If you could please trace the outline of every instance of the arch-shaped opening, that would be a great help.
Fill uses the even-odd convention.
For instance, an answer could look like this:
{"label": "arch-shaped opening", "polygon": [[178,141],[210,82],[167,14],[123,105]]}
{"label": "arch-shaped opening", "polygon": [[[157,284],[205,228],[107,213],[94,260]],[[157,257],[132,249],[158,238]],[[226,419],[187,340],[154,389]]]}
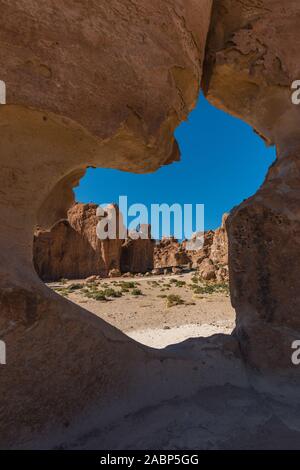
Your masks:
{"label": "arch-shaped opening", "polygon": [[[298,310],[300,233],[298,184],[299,110],[291,100],[290,81],[298,78],[297,54],[299,6],[284,9],[280,1],[192,0],[169,2],[157,0],[138,2],[117,0],[108,2],[74,2],[57,8],[56,2],[30,2],[30,12],[24,2],[6,2],[2,12],[1,53],[6,58],[2,78],[7,85],[7,104],[1,107],[1,223],[0,326],[1,340],[7,341],[7,363],[2,375],[1,447],[33,446],[41,448],[59,446],[99,448],[107,443],[110,449],[123,443],[129,448],[145,444],[145,448],[227,448],[256,445],[254,440],[275,447],[281,442],[299,446],[299,436],[291,417],[297,416],[297,407],[281,409],[277,401],[262,399],[252,389],[253,371],[289,376],[292,388],[299,377],[291,357],[291,344],[300,331]],[[270,142],[277,142],[278,158],[261,190],[231,213],[228,223],[235,288],[232,292],[238,314],[237,336],[217,335],[207,340],[197,338],[160,351],[141,345],[85,309],[55,294],[38,279],[32,268],[32,228],[36,222],[46,223],[62,216],[71,199],[70,189],[87,166],[116,168],[128,171],[151,171],[178,158],[178,148],[173,136],[174,128],[191,112],[201,86],[212,103],[244,119]],[[148,176],[141,176],[142,188],[164,189],[158,200],[173,203],[182,195],[183,179],[187,184],[183,202],[193,202],[193,195],[208,206],[206,229],[220,226],[221,214],[252,193],[263,179],[248,187],[243,177],[228,179],[252,147],[251,163],[239,168],[244,177],[264,161],[252,161],[262,152],[251,145],[235,121],[234,136],[226,159],[205,158],[216,148],[216,155],[223,157],[221,130],[226,127],[215,114],[213,119],[215,125],[205,130],[210,145],[203,149],[204,135],[190,145],[181,142],[184,156],[200,147],[202,158],[192,158],[201,166],[172,166],[159,170],[148,185]],[[106,307],[125,299],[141,286],[117,285],[109,289],[131,291],[114,300],[92,299],[99,294],[91,283],[84,286],[88,297]],[[119,269],[106,249],[103,259],[105,274]],[[224,206],[212,211],[214,200],[204,201],[207,195],[221,193]],[[183,314],[188,307],[177,300],[177,304],[164,313],[169,319],[178,307]],[[87,256],[93,256],[94,227],[82,250],[92,247]],[[177,132],[178,139],[190,128],[184,124]],[[168,288],[183,289],[181,278],[174,278],[177,285]],[[195,307],[199,316],[203,300],[198,298]],[[208,113],[198,127],[204,129],[209,119]],[[156,283],[165,289],[168,282],[160,278]],[[129,265],[130,247],[126,248],[125,264]],[[102,172],[102,177],[109,186],[109,173]],[[127,432],[137,424],[139,428],[136,434]],[[79,290],[74,283],[69,299]],[[207,267],[216,266],[210,256]],[[178,245],[176,255],[185,255]],[[145,302],[145,296],[137,296],[137,301]],[[73,245],[80,243],[76,234]],[[230,156],[235,168],[230,170]],[[87,261],[81,256],[78,265]]]}
{"label": "arch-shaped opening", "polygon": [[[254,193],[262,183],[268,169],[275,157],[274,148],[267,148],[263,141],[247,124],[211,106],[202,95],[187,122],[181,124],[176,133],[182,156],[180,161],[148,174],[134,174],[111,169],[88,169],[75,191],[77,205],[69,210],[68,220],[59,220],[50,231],[40,231],[35,235],[34,250],[35,267],[44,281],[48,281],[50,287],[121,330],[133,339],[153,348],[162,348],[189,338],[231,333],[235,323],[235,313],[230,303],[228,281],[227,240],[224,227],[220,228],[223,215]],[[205,205],[205,244],[200,253],[188,253],[184,240],[155,241],[141,240],[129,242],[122,240],[97,240],[95,228],[99,219],[96,215],[97,206],[105,203],[118,203],[121,196],[127,196],[127,206],[138,203],[146,207],[150,217],[152,204]],[[174,236],[175,222],[173,217],[168,236]],[[130,224],[130,216],[126,223],[126,229]],[[152,224],[149,219],[140,222]]]}

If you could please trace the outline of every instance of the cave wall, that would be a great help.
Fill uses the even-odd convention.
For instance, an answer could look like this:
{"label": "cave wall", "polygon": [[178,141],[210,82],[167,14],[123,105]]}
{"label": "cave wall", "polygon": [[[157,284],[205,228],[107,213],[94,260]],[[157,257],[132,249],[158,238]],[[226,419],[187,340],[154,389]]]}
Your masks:
{"label": "cave wall", "polygon": [[247,1],[221,0],[214,3],[211,26],[207,46],[203,87],[208,100],[217,107],[249,123],[268,145],[277,145],[277,159],[269,171],[264,183],[257,193],[232,211],[227,221],[229,241],[229,263],[232,302],[237,312],[237,326],[236,331],[246,362],[261,371],[274,370],[290,370],[293,376],[299,376],[298,369],[291,362],[292,343],[300,337],[299,322],[300,291],[298,265],[300,219],[299,214],[299,170],[298,160],[300,153],[300,107],[292,103],[292,83],[300,77],[300,62],[299,58],[300,42],[300,3],[294,0],[283,2],[276,0]]}
{"label": "cave wall", "polygon": [[0,49],[1,79],[6,82],[7,104],[0,106],[0,150],[1,160],[0,183],[0,336],[7,346],[7,364],[0,369],[1,389],[5,391],[1,397],[0,444],[1,448],[54,446],[80,423],[81,432],[87,424],[87,416],[98,417],[102,425],[119,414],[153,404],[165,394],[176,393],[176,385],[164,375],[161,355],[136,343],[100,319],[49,290],[38,277],[33,267],[33,233],[36,227],[48,228],[64,217],[74,201],[73,190],[88,167],[106,167],[138,172],[152,171],[179,158],[179,151],[172,132],[195,106],[200,88],[205,45],[211,10],[211,0],[140,1],[114,0],[107,2],[65,0],[0,0]]}
{"label": "cave wall", "polygon": [[248,122],[266,142],[277,144],[278,158],[259,192],[232,212],[228,220],[230,270],[232,299],[237,312],[237,334],[246,363],[257,367],[290,372],[290,340],[299,337],[299,277],[297,267],[300,222],[298,206],[299,108],[291,103],[290,86],[292,81],[300,78],[300,64],[297,58],[300,45],[299,19],[300,5],[297,0],[220,0],[213,2],[209,0],[98,1],[0,0],[0,53],[1,73],[7,89],[7,104],[0,107],[1,140],[0,207],[0,336],[7,344],[8,360],[0,375],[2,390],[0,432],[1,447],[39,446],[41,441],[53,446],[67,432],[75,432],[74,423],[96,410],[103,423],[120,413],[152,405],[157,400],[177,393],[181,378],[170,382],[164,373],[162,356],[136,343],[101,320],[53,293],[40,281],[34,270],[32,256],[33,231],[37,225],[47,228],[65,216],[73,201],[72,190],[89,166],[100,166],[138,172],[152,171],[179,158],[179,150],[173,135],[175,128],[195,106],[201,85],[212,104]]}

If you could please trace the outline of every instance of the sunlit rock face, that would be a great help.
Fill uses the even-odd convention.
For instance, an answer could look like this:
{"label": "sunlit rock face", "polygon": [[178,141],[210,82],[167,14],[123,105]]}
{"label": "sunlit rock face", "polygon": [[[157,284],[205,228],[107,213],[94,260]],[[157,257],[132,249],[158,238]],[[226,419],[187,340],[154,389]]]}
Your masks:
{"label": "sunlit rock face", "polygon": [[277,144],[280,153],[285,154],[289,148],[299,144],[299,130],[300,108],[292,104],[292,82],[300,78],[300,62],[299,58],[300,38],[299,28],[300,6],[298,0],[289,0],[283,4],[280,0],[247,0],[243,2],[236,0],[221,0],[214,3],[214,8],[208,43],[203,84],[206,95],[213,104],[241,118],[250,124],[267,142]]}
{"label": "sunlit rock face", "polygon": [[[36,230],[34,237],[33,253],[35,268],[39,276],[45,281],[56,281],[63,278],[72,279],[83,279],[93,275],[98,275],[106,277],[112,269],[120,270],[121,247],[124,242],[119,236],[119,231],[114,238],[100,240],[97,235],[97,225],[99,221],[96,204],[82,204],[76,203],[68,212],[68,218],[57,222],[50,230]],[[117,222],[119,219],[119,212],[117,206],[112,206],[115,211]]]}
{"label": "sunlit rock face", "polygon": [[[108,2],[65,0],[63,7],[58,0],[21,0],[17,2],[1,0],[0,37],[0,58],[2,65],[1,79],[6,83],[8,104],[16,104],[50,112],[77,123],[95,138],[94,147],[97,148],[97,139],[101,140],[108,152],[106,166],[121,168],[127,171],[140,171],[153,170],[164,164],[178,159],[179,154],[173,135],[174,128],[185,118],[196,103],[201,79],[206,36],[210,18],[211,0],[177,0],[170,2],[158,0],[133,2],[129,0],[112,0]],[[82,155],[82,162],[89,162],[87,155]],[[106,145],[112,136],[115,142]]]}
{"label": "sunlit rock face", "polygon": [[300,153],[279,160],[269,171],[266,181],[256,194],[233,211],[228,221],[231,287],[232,302],[237,312],[237,332],[242,349],[249,364],[261,369],[275,370],[280,369],[291,369],[293,375],[299,375],[298,369],[292,362],[292,343],[300,338],[300,318],[299,314],[300,296],[299,256],[300,250],[300,218],[299,209]]}
{"label": "sunlit rock face", "polygon": [[129,231],[128,237],[124,242],[121,249],[120,266],[121,273],[134,273],[132,274],[144,273],[152,271],[154,267],[154,250],[155,242],[151,237],[151,225],[145,224],[141,224],[139,232]]}
{"label": "sunlit rock face", "polygon": [[[141,225],[141,233],[128,234],[123,223],[123,217],[116,204],[111,204],[103,209],[103,218],[99,216],[97,204],[88,204],[76,203],[68,211],[68,218],[59,221],[49,230],[36,229],[34,236],[33,255],[35,268],[40,278],[45,281],[57,281],[61,279],[82,279],[96,275],[107,278],[110,274],[133,273],[144,273],[153,269],[154,251],[154,242],[151,238],[151,228],[147,225]],[[102,218],[105,238],[98,238],[101,234],[96,230]],[[108,226],[111,222],[112,232],[109,237]],[[111,210],[113,218],[109,223],[108,217]]]}
{"label": "sunlit rock face", "polygon": [[292,103],[292,82],[300,78],[299,50],[300,46],[300,3],[293,0],[285,2],[274,0],[251,1],[222,0],[215,2],[207,49],[205,73],[203,84],[208,99],[215,105],[248,122],[266,142],[277,145],[277,160],[268,173],[265,183],[255,195],[233,210],[227,222],[229,241],[229,258],[232,300],[237,312],[237,333],[246,361],[259,369],[278,370],[290,370],[295,376],[300,374],[291,361],[293,339],[300,339],[299,309],[300,305],[299,272],[299,240],[300,220],[299,207],[300,107]]}
{"label": "sunlit rock face", "polygon": [[154,404],[165,388],[155,383],[163,365],[152,351],[140,346],[98,318],[49,291],[36,274],[33,264],[33,232],[36,226],[48,228],[61,219],[66,218],[67,211],[74,201],[72,188],[78,184],[88,166],[99,166],[139,172],[151,171],[180,158],[173,132],[194,106],[199,93],[206,37],[210,20],[211,0],[140,1],[124,0],[100,1],[0,0],[0,45],[1,79],[6,83],[7,105],[0,107],[1,140],[0,198],[0,337],[7,345],[8,363],[1,371],[1,389],[6,391],[1,397],[0,447],[30,446],[29,442],[44,446],[53,446],[74,431],[74,422],[80,423],[81,432],[87,424],[87,411],[95,418],[95,409],[102,424],[120,413]]}
{"label": "sunlit rock face", "polygon": [[[0,375],[1,389],[6,391],[1,398],[0,447],[53,447],[71,435],[90,430],[94,419],[103,426],[122,415],[142,409],[182,393],[182,368],[186,374],[186,387],[201,382],[202,376],[193,382],[196,368],[187,361],[179,361],[139,345],[88,312],[49,291],[36,274],[33,264],[33,232],[36,226],[47,228],[65,217],[74,200],[72,191],[89,167],[107,167],[138,172],[152,171],[179,158],[179,152],[173,133],[178,124],[187,117],[197,101],[201,82],[208,99],[216,106],[247,121],[266,141],[278,145],[278,159],[258,193],[233,211],[228,220],[231,291],[237,314],[237,333],[245,361],[258,368],[287,371],[291,366],[291,340],[300,338],[299,313],[300,309],[298,263],[300,223],[299,208],[299,108],[291,103],[291,82],[300,78],[300,5],[298,0],[216,0],[211,21],[211,0],[138,1],[124,0],[98,1],[0,0],[0,44],[1,78],[6,84],[8,105],[0,107],[1,140],[0,204],[0,336],[7,344],[8,360]],[[205,48],[206,54],[203,81],[202,73]]]}
{"label": "sunlit rock face", "polygon": [[182,267],[188,265],[191,261],[191,260],[186,251],[184,246],[176,239],[173,237],[163,237],[155,247],[154,254],[154,265],[155,269],[160,269],[176,267]]}

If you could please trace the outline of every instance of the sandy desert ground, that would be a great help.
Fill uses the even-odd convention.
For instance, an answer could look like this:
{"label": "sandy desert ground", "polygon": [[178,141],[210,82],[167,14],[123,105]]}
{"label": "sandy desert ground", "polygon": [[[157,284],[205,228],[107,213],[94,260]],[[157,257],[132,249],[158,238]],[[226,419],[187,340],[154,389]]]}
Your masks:
{"label": "sandy desert ground", "polygon": [[130,278],[119,278],[98,280],[88,283],[84,280],[65,281],[47,284],[53,289],[65,296],[71,301],[75,302],[124,332],[132,338],[148,346],[160,349],[172,344],[179,343],[189,338],[207,337],[217,333],[230,334],[234,327],[235,313],[231,305],[227,285],[220,284],[202,283],[193,272],[180,275],[148,276],[138,276]]}
{"label": "sandy desert ground", "polygon": [[[163,400],[155,406],[129,413],[105,426],[99,426],[95,409],[94,426],[89,422],[89,431],[85,432],[83,427],[79,426],[80,431],[73,440],[69,437],[61,443],[59,449],[161,449],[165,450],[222,449],[274,449],[279,441],[281,449],[299,449],[300,433],[298,396],[292,397],[282,388],[270,389],[252,377],[242,363],[236,339],[230,335],[235,325],[235,313],[231,305],[227,286],[201,282],[194,273],[178,275],[104,279],[91,282],[84,280],[64,281],[48,284],[51,288],[125,332],[129,336],[142,343],[154,348],[163,349],[166,356],[165,377],[179,373],[183,391],[172,399]],[[179,370],[172,369],[175,358]]]}

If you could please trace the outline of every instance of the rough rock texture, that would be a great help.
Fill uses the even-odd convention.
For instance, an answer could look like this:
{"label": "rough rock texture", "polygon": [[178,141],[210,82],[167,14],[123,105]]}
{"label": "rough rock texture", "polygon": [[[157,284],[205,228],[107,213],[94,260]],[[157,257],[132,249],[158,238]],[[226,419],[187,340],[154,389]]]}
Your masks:
{"label": "rough rock texture", "polygon": [[215,230],[211,247],[209,257],[214,267],[215,271],[216,279],[220,281],[229,279],[228,264],[228,238],[226,228],[226,221],[228,217],[228,214],[224,214],[222,219],[222,223],[221,227]]}
{"label": "rough rock texture", "polygon": [[228,215],[224,214],[221,227],[215,231],[211,230],[206,232],[201,236],[202,248],[197,250],[191,250],[191,242],[186,240],[180,243],[175,239],[171,237],[162,239],[155,247],[154,254],[154,265],[156,270],[162,270],[165,268],[173,268],[192,267],[197,270],[200,276],[205,280],[216,280],[221,282],[229,280],[228,267],[228,242],[225,224]]}
{"label": "rough rock texture", "polygon": [[227,222],[229,241],[229,257],[232,301],[237,311],[237,334],[246,360],[259,369],[271,369],[290,370],[293,376],[299,376],[299,369],[291,363],[292,341],[300,338],[299,313],[300,309],[299,268],[299,231],[300,227],[299,200],[300,111],[300,107],[292,104],[292,81],[300,79],[299,49],[300,45],[300,3],[296,0],[284,2],[277,0],[220,0],[214,3],[213,15],[208,42],[203,86],[207,97],[215,105],[247,121],[267,142],[277,144],[277,161],[270,170],[265,182],[257,194],[233,210]]}
{"label": "rough rock texture", "polygon": [[[62,278],[73,279],[82,279],[92,275],[108,276],[109,272],[113,269],[120,270],[120,265],[121,249],[123,241],[118,238],[114,239],[99,240],[96,233],[96,228],[100,218],[96,216],[97,204],[75,204],[68,212],[68,219],[57,222],[50,230],[39,230],[35,232],[34,239],[34,252],[33,257],[36,270],[40,277],[45,281],[55,281]],[[114,207],[118,217],[119,212],[117,206]]]}
{"label": "rough rock texture", "polygon": [[199,93],[206,36],[210,22],[211,0],[140,1],[126,0],[98,1],[18,0],[0,0],[0,48],[1,78],[7,85],[7,105],[0,107],[1,202],[0,209],[0,336],[7,344],[8,363],[0,370],[1,396],[0,447],[17,447],[49,446],[60,444],[62,436],[75,433],[74,424],[81,417],[81,430],[90,428],[92,421],[87,422],[88,412],[102,424],[129,411],[152,405],[178,392],[179,378],[172,380],[172,367],[166,380],[163,361],[153,350],[141,346],[98,318],[51,292],[38,277],[34,269],[32,252],[34,227],[49,228],[58,220],[64,218],[73,201],[72,189],[83,175],[88,166],[101,166],[140,172],[151,171],[178,158],[178,149],[172,133],[195,105]]}
{"label": "rough rock texture", "polygon": [[189,249],[189,247],[191,248],[188,241],[183,241],[182,245],[185,250],[188,250],[188,255],[193,268],[197,269],[203,260],[210,257],[211,247],[213,240],[214,236],[214,232],[215,231],[211,230],[209,231],[208,231],[203,234],[203,238],[201,239],[202,245],[202,247],[197,250],[193,250]]}
{"label": "rough rock texture", "polygon": [[104,216],[107,216],[107,212],[111,207],[115,211],[117,220],[116,229],[117,238],[99,239],[96,232],[97,225],[100,219],[97,214],[97,204],[82,204],[76,203],[68,212],[68,219],[59,221],[49,230],[38,229],[34,234],[33,256],[35,269],[43,281],[56,281],[63,278],[72,279],[81,279],[95,275],[116,277],[128,272],[135,273],[144,273],[153,269],[154,255],[154,242],[151,238],[149,225],[140,227],[147,238],[141,238],[141,234],[129,234],[129,238],[125,241],[119,238],[119,209],[117,205],[110,205],[105,209]]}
{"label": "rough rock texture", "polygon": [[[98,262],[100,257],[98,252],[94,249],[88,241],[78,234],[78,232],[72,228],[67,220],[61,220],[54,225],[50,230],[39,230],[35,232],[34,239],[34,260],[35,268],[39,276],[45,281],[55,281],[64,278],[72,279],[85,278],[96,273],[100,274]],[[103,261],[101,266],[105,267]]]}
{"label": "rough rock texture", "polygon": [[[96,214],[97,204],[80,204],[76,203],[68,212],[68,219],[59,221],[49,230],[36,230],[34,238],[34,262],[36,271],[44,281],[55,281],[62,278],[73,279],[80,279],[95,275],[100,275],[104,277],[111,275],[116,276],[122,273],[146,273],[155,269],[161,272],[166,268],[172,268],[175,274],[177,268],[192,267],[196,268],[203,279],[208,280],[228,280],[228,245],[227,236],[224,224],[227,216],[223,218],[222,227],[214,231],[205,232],[203,248],[194,252],[188,249],[189,243],[185,241],[180,243],[175,238],[164,238],[156,244],[151,238],[151,227],[147,225],[142,225],[139,234],[131,232],[127,234],[128,239],[124,240],[116,239],[99,240],[96,233],[96,229],[99,219]],[[119,208],[115,205],[111,205],[116,211],[117,220],[119,220]]]}
{"label": "rough rock texture", "polygon": [[[97,216],[97,205],[93,204],[75,204],[68,212],[68,219],[72,228],[77,231],[84,240],[87,240],[94,249],[96,253],[96,271],[90,273],[93,274],[108,275],[112,269],[120,270],[120,264],[121,248],[124,241],[118,237],[124,228],[122,215],[120,218],[119,207],[115,204],[111,204],[105,207],[101,218]],[[103,216],[107,221],[108,212],[114,213],[116,220],[116,238],[100,240],[97,236],[96,228],[99,221]]]}
{"label": "rough rock texture", "polygon": [[[200,4],[196,0],[152,1],[113,0],[109,2],[90,0],[79,2],[66,0],[62,9],[60,0],[21,0],[17,2],[1,0],[0,41],[2,45],[0,56],[1,63],[5,64],[0,78],[6,82],[8,104],[16,104],[50,112],[73,121],[103,143],[102,152],[106,153],[101,165],[135,171],[153,170],[165,163],[178,159],[178,149],[173,136],[173,130],[196,103],[201,77],[201,68],[212,0],[202,0]],[[82,163],[97,163],[85,158]]]}
{"label": "rough rock texture", "polygon": [[284,4],[279,0],[219,0],[214,3],[213,15],[207,49],[205,72],[203,82],[204,89],[209,100],[215,105],[247,121],[267,142],[276,144],[280,155],[286,155],[290,148],[299,145],[299,121],[300,109],[291,102],[291,84],[300,77],[300,62],[297,58],[300,45],[299,23],[300,5],[297,0],[289,0]]}
{"label": "rough rock texture", "polygon": [[[49,291],[34,271],[32,256],[33,234],[35,226],[49,227],[64,217],[73,200],[72,190],[89,166],[101,166],[133,171],[151,171],[178,158],[178,148],[173,136],[174,129],[196,104],[202,75],[202,64],[212,4],[211,0],[139,0],[83,1],[33,0],[0,0],[0,45],[1,79],[6,82],[8,104],[0,108],[1,139],[0,204],[0,338],[6,341],[9,362],[0,370],[1,396],[0,447],[53,446],[77,432],[74,423],[81,423],[81,431],[90,430],[96,418],[102,426],[123,415],[151,407],[181,394],[195,396],[198,385],[207,379],[204,368],[199,368],[188,357],[155,351],[139,345],[91,314]],[[291,365],[290,339],[300,337],[299,318],[300,298],[298,264],[300,223],[299,206],[300,108],[291,103],[291,82],[300,78],[298,54],[300,46],[300,5],[298,0],[215,0],[207,48],[203,88],[211,103],[249,122],[264,139],[277,145],[278,159],[258,193],[233,211],[228,221],[231,291],[238,316],[237,333],[245,360],[258,367],[284,372],[289,369],[295,378],[300,370]],[[222,367],[214,375],[214,381],[218,380]]]}
{"label": "rough rock texture", "polygon": [[185,266],[190,263],[190,259],[181,243],[177,242],[179,241],[173,237],[163,237],[161,241],[155,246],[154,255],[154,265],[155,269],[160,269]]}
{"label": "rough rock texture", "polygon": [[300,225],[299,210],[300,196],[298,186],[300,179],[299,153],[281,159],[272,166],[264,184],[256,194],[233,211],[228,224],[230,247],[230,270],[232,302],[237,311],[237,332],[245,356],[252,365],[263,369],[292,367],[295,375],[299,369],[291,364],[292,343],[300,338],[299,296],[300,288],[299,266],[300,240]]}
{"label": "rough rock texture", "polygon": [[145,238],[140,237],[140,233],[135,240],[135,234],[129,232],[129,239],[124,242],[122,246],[120,264],[122,273],[144,273],[152,271],[154,266],[154,241],[151,237],[151,226],[142,223],[140,230],[141,234],[144,234]]}

